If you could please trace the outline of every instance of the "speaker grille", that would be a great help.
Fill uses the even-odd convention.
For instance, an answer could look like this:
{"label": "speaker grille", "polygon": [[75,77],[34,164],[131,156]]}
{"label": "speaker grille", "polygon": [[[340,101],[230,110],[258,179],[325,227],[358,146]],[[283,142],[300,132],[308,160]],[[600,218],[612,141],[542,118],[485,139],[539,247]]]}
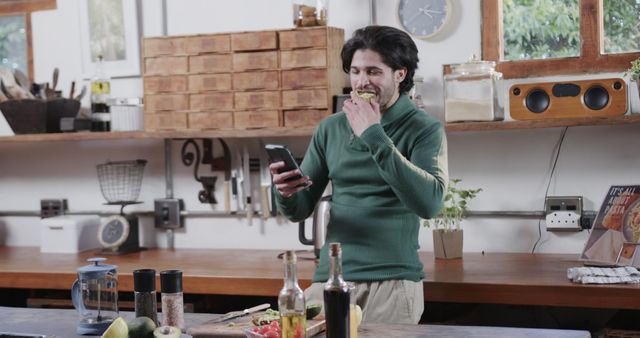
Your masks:
{"label": "speaker grille", "polygon": [[528,110],[534,113],[541,113],[545,111],[549,107],[550,101],[549,95],[545,91],[541,89],[537,89],[530,91],[525,100],[525,103]]}
{"label": "speaker grille", "polygon": [[601,86],[597,85],[591,87],[585,92],[584,97],[584,102],[587,107],[593,110],[600,110],[604,108],[608,104],[609,100],[609,95],[606,89]]}

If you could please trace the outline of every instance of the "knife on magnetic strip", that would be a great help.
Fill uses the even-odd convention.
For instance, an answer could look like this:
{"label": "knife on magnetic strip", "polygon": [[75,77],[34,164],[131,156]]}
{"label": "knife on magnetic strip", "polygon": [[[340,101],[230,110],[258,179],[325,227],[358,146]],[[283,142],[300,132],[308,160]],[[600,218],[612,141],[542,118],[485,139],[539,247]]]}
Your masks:
{"label": "knife on magnetic strip", "polygon": [[260,165],[261,199],[261,203],[262,215],[263,219],[268,219],[270,215],[269,208],[269,197],[271,186],[271,176],[269,168],[269,162],[262,140],[260,140],[259,159]]}
{"label": "knife on magnetic strip", "polygon": [[242,161],[243,165],[243,185],[245,196],[245,209],[247,217],[248,224],[251,225],[254,212],[252,201],[252,190],[250,174],[250,157],[246,144],[243,147]]}
{"label": "knife on magnetic strip", "polygon": [[224,185],[224,201],[225,213],[231,213],[231,193],[230,189],[231,179],[231,154],[228,145],[222,138],[218,138],[221,144],[223,149],[223,155],[224,177],[225,178]]}

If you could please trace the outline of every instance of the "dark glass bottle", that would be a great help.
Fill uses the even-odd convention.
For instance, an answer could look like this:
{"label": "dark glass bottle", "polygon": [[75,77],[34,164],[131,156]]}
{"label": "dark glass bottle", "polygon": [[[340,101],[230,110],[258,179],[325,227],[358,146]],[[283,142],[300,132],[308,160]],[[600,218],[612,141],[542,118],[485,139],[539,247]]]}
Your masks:
{"label": "dark glass bottle", "polygon": [[344,338],[350,336],[350,290],[348,284],[344,281],[342,273],[341,250],[340,243],[330,243],[329,253],[330,265],[330,269],[329,278],[324,287],[324,303],[326,323],[326,338]]}
{"label": "dark glass bottle", "polygon": [[306,338],[306,310],[304,293],[298,284],[296,273],[296,253],[290,250],[285,252],[284,259],[283,257],[285,268],[284,284],[279,294],[278,299],[279,312],[281,317],[282,334],[282,338]]}

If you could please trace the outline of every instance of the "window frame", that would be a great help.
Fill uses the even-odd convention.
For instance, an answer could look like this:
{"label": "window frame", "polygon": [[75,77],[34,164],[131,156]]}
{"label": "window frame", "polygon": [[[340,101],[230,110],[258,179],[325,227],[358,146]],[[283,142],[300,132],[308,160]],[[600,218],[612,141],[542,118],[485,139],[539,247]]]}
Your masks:
{"label": "window frame", "polygon": [[640,57],[640,52],[609,54],[604,54],[603,33],[603,0],[580,0],[580,29],[581,45],[580,56],[574,57],[509,61],[504,60],[504,50],[502,0],[482,0],[482,60],[496,61],[496,69],[503,73],[503,78],[520,78],[556,75],[565,75],[608,72],[621,72],[629,68],[630,62]]}
{"label": "window frame", "polygon": [[34,72],[33,49],[31,21],[31,12],[35,11],[57,9],[57,0],[2,0],[0,3],[0,16],[24,16],[25,21],[27,52],[27,67],[29,80],[34,81]]}

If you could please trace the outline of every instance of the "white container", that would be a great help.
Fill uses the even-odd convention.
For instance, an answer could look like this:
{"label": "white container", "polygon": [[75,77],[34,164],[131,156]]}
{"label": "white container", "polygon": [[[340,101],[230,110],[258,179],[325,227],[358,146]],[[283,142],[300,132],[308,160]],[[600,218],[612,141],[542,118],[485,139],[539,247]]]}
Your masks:
{"label": "white container", "polygon": [[96,215],[65,215],[41,219],[41,240],[40,251],[44,253],[76,253],[87,250],[101,248],[98,239],[98,230],[100,218]]}
{"label": "white container", "polygon": [[498,101],[497,84],[502,79],[502,73],[495,71],[495,62],[478,60],[474,57],[466,63],[452,65],[452,72],[444,76],[445,116],[445,122],[482,121],[488,121],[503,120],[503,108]]}
{"label": "white container", "polygon": [[142,99],[140,98],[114,98],[109,101],[111,117],[111,131],[140,131],[144,130],[143,108]]}

